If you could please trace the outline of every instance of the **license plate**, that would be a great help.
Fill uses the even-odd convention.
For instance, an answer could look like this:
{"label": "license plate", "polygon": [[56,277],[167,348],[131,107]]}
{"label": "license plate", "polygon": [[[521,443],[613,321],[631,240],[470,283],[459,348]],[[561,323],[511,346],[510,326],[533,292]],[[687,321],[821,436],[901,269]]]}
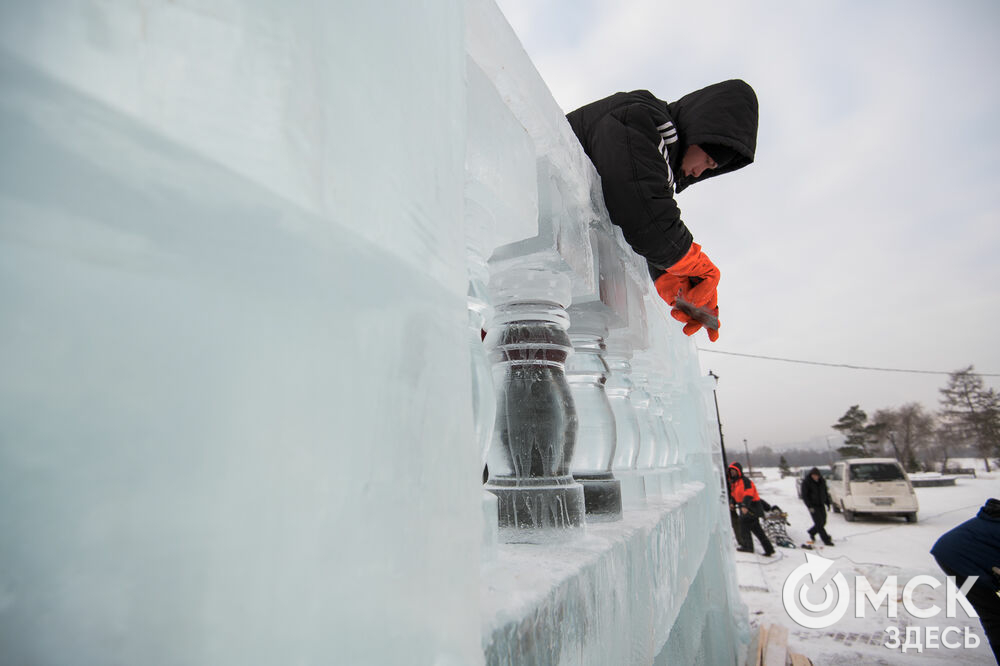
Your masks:
{"label": "license plate", "polygon": [[876,497],[877,498],[872,498],[872,502],[874,505],[883,506],[892,505],[894,502],[894,498],[890,498]]}

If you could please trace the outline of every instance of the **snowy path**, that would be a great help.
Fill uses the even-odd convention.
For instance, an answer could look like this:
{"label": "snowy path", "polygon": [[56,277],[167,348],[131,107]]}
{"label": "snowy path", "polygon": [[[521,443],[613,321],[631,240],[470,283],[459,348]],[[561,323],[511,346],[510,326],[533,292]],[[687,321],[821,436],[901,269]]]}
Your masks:
{"label": "snowy path", "polygon": [[[789,629],[789,647],[811,658],[817,666],[847,664],[919,664],[926,666],[949,664],[995,664],[977,619],[968,617],[960,608],[956,618],[945,618],[943,613],[930,619],[915,618],[899,602],[897,618],[889,618],[885,604],[876,612],[869,605],[864,618],[855,618],[854,577],[863,575],[877,591],[888,576],[896,575],[899,583],[897,601],[907,580],[922,574],[944,580],[929,550],[940,534],[973,516],[988,497],[1000,497],[1000,482],[995,478],[961,478],[955,487],[916,488],[920,506],[918,524],[908,524],[900,518],[861,518],[849,524],[841,514],[829,514],[827,528],[836,545],[815,551],[779,548],[773,558],[736,552],[737,574],[742,598],[749,608],[752,625],[780,623]],[[791,573],[806,561],[805,554],[811,552],[834,561],[829,575],[842,572],[851,586],[851,603],[844,617],[828,628],[810,629],[798,625],[782,605],[782,586]],[[890,626],[899,627],[901,642],[908,628],[925,632],[927,627],[969,627],[980,637],[981,645],[975,649],[925,648],[922,653],[884,647],[891,635],[885,631]],[[805,542],[811,518],[796,494],[794,477],[778,479],[777,470],[767,469],[767,479],[757,482],[762,498],[781,507],[789,516],[788,534],[797,545]],[[919,586],[913,595],[918,607],[946,606],[944,587]],[[808,599],[817,604],[824,598],[819,594]],[[955,641],[953,631],[948,642]]]}

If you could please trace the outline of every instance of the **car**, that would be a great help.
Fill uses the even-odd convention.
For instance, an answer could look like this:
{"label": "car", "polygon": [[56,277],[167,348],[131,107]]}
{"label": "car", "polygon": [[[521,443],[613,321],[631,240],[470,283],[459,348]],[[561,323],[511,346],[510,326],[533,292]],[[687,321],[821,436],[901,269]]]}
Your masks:
{"label": "car", "polygon": [[[812,467],[804,467],[799,470],[799,474],[796,480],[796,489],[798,498],[802,500],[801,486],[803,481],[812,469]],[[826,479],[828,483],[832,475],[832,468],[828,466],[817,466],[822,476]]]}
{"label": "car", "polygon": [[852,523],[858,514],[866,514],[904,517],[910,523],[916,522],[919,509],[917,498],[907,473],[895,458],[852,458],[834,464],[832,477],[827,483],[834,513],[843,513],[845,520]]}

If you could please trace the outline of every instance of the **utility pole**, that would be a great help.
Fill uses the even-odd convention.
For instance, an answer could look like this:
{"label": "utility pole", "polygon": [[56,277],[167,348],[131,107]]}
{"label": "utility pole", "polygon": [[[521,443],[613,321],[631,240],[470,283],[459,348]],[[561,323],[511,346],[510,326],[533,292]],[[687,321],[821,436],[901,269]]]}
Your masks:
{"label": "utility pole", "polygon": [[743,441],[747,458],[748,474],[752,473],[752,466],[750,456],[748,449],[747,441],[744,437]]}
{"label": "utility pole", "polygon": [[826,440],[828,451],[828,458],[829,464],[832,470],[833,465],[833,461],[832,450],[830,442],[830,435],[826,435]]}

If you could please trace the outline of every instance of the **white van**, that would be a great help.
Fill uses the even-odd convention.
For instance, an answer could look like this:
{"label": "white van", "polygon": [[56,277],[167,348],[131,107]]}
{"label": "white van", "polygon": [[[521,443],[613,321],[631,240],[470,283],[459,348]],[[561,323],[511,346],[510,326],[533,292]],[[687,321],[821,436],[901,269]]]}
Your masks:
{"label": "white van", "polygon": [[905,517],[908,523],[916,522],[919,507],[913,488],[905,471],[895,458],[855,458],[838,462],[834,465],[832,477],[828,481],[828,488],[834,513],[843,512],[846,520],[851,523],[857,513],[876,514]]}

